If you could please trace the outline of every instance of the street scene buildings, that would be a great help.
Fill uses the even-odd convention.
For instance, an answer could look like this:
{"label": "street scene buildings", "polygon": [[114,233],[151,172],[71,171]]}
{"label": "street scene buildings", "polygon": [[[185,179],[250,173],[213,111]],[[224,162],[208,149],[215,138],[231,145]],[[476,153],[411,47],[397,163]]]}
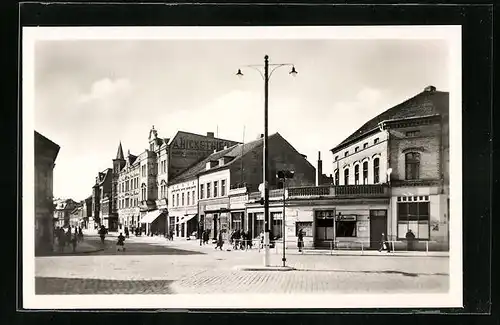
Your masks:
{"label": "street scene buildings", "polygon": [[[447,78],[442,77],[448,50],[441,42],[385,41],[313,41],[303,48],[303,55],[291,59],[308,67],[302,77],[299,63],[275,63],[265,54],[264,65],[240,66],[240,60],[217,61],[224,45],[243,56],[254,46],[223,41],[212,46],[196,41],[92,42],[79,45],[84,57],[64,42],[39,47],[46,66],[39,79],[41,110],[49,113],[55,106],[68,121],[82,121],[86,127],[73,123],[80,131],[92,128],[86,137],[76,137],[68,123],[56,123],[41,113],[41,122],[61,147],[35,131],[35,215],[35,295],[83,294],[227,294],[262,293],[404,294],[409,293],[448,294],[450,290],[451,225],[456,216],[450,214],[450,94]],[[50,70],[82,76],[80,81],[73,80],[68,102],[55,95],[62,85]],[[180,71],[184,57],[201,53],[213,59],[196,59],[208,66],[194,63],[195,77]],[[343,62],[316,81],[322,71],[311,58],[329,64],[331,53],[342,53]],[[300,43],[275,41],[259,44],[259,53],[269,47],[284,55]],[[58,68],[59,52],[82,64],[69,64],[72,68]],[[264,93],[260,79],[249,81],[246,67],[257,68],[264,81]],[[399,53],[400,61],[385,57],[389,50]],[[54,199],[52,173],[60,186]],[[278,68],[290,69],[280,77],[273,74]],[[56,156],[63,165],[54,169]],[[228,73],[213,75],[222,68]],[[339,82],[340,70],[345,77]]]}

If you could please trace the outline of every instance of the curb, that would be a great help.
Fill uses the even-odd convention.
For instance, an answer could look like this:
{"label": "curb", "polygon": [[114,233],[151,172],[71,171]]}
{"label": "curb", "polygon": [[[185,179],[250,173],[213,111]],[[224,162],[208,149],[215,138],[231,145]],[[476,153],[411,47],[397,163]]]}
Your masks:
{"label": "curb", "polygon": [[296,270],[295,268],[288,266],[265,266],[261,267],[255,266],[234,266],[233,268],[234,270],[243,271],[283,271],[281,272],[287,271],[291,271]]}

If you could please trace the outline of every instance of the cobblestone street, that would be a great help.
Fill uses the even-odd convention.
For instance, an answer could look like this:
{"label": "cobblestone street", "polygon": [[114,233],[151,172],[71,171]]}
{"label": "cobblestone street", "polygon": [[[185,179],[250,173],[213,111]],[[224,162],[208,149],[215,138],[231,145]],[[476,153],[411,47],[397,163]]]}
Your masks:
{"label": "cobblestone street", "polygon": [[[211,246],[200,246],[194,242],[169,242],[161,239],[135,238],[128,241],[126,253],[117,252],[112,241],[107,241],[106,249],[92,253],[75,255],[40,257],[36,258],[35,270],[36,278],[36,294],[173,294],[240,293],[409,293],[444,293],[449,289],[448,257],[422,256],[399,257],[381,254],[380,256],[336,256],[307,254],[303,255],[291,254],[287,255],[287,265],[294,267],[295,271],[282,272],[268,271],[243,271],[235,270],[235,266],[247,265],[262,266],[264,254],[257,251],[217,251]],[[271,257],[271,265],[281,265],[281,255],[273,253]],[[96,239],[91,237],[86,241],[96,244]]]}

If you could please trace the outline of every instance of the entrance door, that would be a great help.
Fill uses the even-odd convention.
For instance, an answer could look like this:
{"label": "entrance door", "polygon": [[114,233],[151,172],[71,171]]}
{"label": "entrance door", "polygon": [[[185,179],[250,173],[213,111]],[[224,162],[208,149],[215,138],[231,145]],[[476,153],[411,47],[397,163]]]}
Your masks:
{"label": "entrance door", "polygon": [[217,239],[218,233],[218,223],[219,219],[217,214],[214,214],[213,217],[213,238],[216,239]]}
{"label": "entrance door", "polygon": [[382,234],[383,233],[387,235],[387,210],[370,210],[370,249],[378,249],[380,246],[380,242]]}

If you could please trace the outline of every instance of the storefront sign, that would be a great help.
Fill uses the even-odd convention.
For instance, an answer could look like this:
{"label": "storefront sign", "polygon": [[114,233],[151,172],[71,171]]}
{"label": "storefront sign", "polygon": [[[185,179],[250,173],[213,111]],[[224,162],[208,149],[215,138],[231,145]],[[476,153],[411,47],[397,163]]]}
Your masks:
{"label": "storefront sign", "polygon": [[338,217],[337,215],[336,221],[355,221],[357,220],[357,216],[355,215],[339,215]]}

